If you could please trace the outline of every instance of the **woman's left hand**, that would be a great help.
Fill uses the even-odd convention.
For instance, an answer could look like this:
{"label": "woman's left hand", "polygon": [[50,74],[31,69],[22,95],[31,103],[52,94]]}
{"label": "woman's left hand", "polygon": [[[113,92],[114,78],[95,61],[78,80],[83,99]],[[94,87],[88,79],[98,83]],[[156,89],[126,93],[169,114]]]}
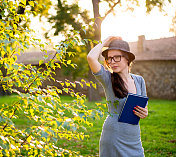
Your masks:
{"label": "woman's left hand", "polygon": [[134,114],[141,118],[142,119],[146,118],[148,115],[148,110],[147,105],[145,108],[139,107],[141,106],[136,106],[134,109],[136,110],[133,110]]}

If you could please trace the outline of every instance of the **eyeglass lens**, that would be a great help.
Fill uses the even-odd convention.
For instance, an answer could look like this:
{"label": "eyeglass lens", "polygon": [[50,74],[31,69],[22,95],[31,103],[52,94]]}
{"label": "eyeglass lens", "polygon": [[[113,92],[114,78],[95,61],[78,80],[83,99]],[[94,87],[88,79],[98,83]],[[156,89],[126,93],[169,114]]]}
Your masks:
{"label": "eyeglass lens", "polygon": [[113,58],[114,62],[120,62],[121,60],[121,55],[115,55],[117,56],[109,57],[107,58],[107,62],[110,64],[112,61]]}

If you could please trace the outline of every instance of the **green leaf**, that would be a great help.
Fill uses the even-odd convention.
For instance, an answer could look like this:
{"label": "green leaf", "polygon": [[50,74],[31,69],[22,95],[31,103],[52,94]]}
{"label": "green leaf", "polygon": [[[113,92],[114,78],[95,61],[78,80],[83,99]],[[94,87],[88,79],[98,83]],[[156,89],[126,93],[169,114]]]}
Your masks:
{"label": "green leaf", "polygon": [[48,133],[42,130],[41,133],[41,137],[44,137],[47,141],[47,139],[49,135]]}
{"label": "green leaf", "polygon": [[39,62],[39,66],[43,64],[44,62],[44,60],[40,60]]}
{"label": "green leaf", "polygon": [[38,96],[38,101],[42,102],[42,97],[40,96]]}
{"label": "green leaf", "polygon": [[44,55],[43,58],[46,60],[48,57],[48,55]]}
{"label": "green leaf", "polygon": [[16,70],[18,70],[19,66],[18,68],[18,65],[12,65],[12,67]]}
{"label": "green leaf", "polygon": [[8,63],[5,63],[5,65],[9,70],[10,66]]}
{"label": "green leaf", "polygon": [[99,42],[97,40],[93,40],[93,43],[98,44]]}
{"label": "green leaf", "polygon": [[58,127],[62,125],[62,122],[56,121]]}
{"label": "green leaf", "polygon": [[82,117],[86,114],[83,112],[78,112],[79,117],[83,118]]}

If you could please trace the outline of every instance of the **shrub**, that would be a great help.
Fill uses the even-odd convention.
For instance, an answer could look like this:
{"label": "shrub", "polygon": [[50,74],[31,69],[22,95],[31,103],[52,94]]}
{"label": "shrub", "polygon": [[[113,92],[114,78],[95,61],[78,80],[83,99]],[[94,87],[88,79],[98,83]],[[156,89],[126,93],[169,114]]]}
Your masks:
{"label": "shrub", "polygon": [[[3,0],[0,7],[0,16],[1,14],[0,27],[0,76],[2,88],[6,91],[17,94],[18,100],[12,104],[3,104],[0,108],[0,156],[79,156],[78,153],[73,150],[68,150],[62,149],[62,146],[56,146],[57,141],[62,138],[71,139],[75,138],[80,140],[89,136],[84,134],[82,125],[93,126],[87,119],[90,117],[97,117],[99,113],[94,110],[88,110],[85,105],[85,96],[80,93],[75,93],[74,89],[78,84],[82,86],[84,84],[88,86],[92,85],[96,85],[92,82],[79,81],[71,82],[68,80],[63,81],[56,80],[52,77],[56,68],[60,68],[63,66],[70,66],[74,68],[76,65],[70,60],[66,59],[66,56],[74,56],[74,52],[67,52],[67,48],[79,45],[80,41],[78,36],[79,32],[74,30],[72,33],[73,35],[67,40],[56,45],[54,49],[56,55],[46,63],[44,62],[48,57],[47,52],[45,49],[45,44],[40,43],[40,41],[31,37],[31,31],[23,25],[28,19],[29,15],[33,13],[32,11],[26,9],[24,14],[17,14],[16,8],[21,7],[26,7],[25,0],[17,1],[13,1]],[[47,70],[41,67],[37,68],[31,65],[25,65],[21,63],[17,63],[17,58],[15,54],[22,54],[26,48],[27,50],[31,45],[35,46],[38,45],[42,51],[46,53],[43,60],[39,61],[39,65],[44,64],[47,68]],[[47,86],[47,88],[41,88],[42,82],[47,79],[54,80],[61,84],[63,88],[59,89],[54,86]],[[71,103],[62,103],[60,96],[64,91],[75,98]],[[28,125],[23,127],[15,126],[15,120],[22,117],[28,122]],[[30,1],[30,5],[33,5],[34,1]],[[23,90],[18,90],[20,88]]]}

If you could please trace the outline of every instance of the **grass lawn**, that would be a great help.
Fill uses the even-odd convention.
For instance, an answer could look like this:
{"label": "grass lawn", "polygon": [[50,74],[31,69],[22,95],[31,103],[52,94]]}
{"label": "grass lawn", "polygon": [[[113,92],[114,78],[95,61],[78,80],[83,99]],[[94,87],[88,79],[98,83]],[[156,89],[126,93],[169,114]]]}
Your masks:
{"label": "grass lawn", "polygon": [[[162,100],[158,100],[150,99],[148,109],[149,107],[149,114],[147,118],[145,119],[141,119],[140,121],[141,135],[142,142],[145,152],[145,156],[147,157],[154,156],[161,157],[165,157],[169,156],[176,157],[176,101]],[[81,155],[86,156],[98,156],[99,143],[99,139],[101,134],[102,127],[104,120],[106,117],[104,115],[104,117],[100,119],[92,120],[90,121],[95,125],[92,127],[88,127],[86,133],[90,135],[90,137],[87,141],[87,139],[81,141],[73,140],[69,141],[65,140],[59,140],[59,145],[65,147],[63,148],[71,149],[77,151],[79,151]],[[3,96],[5,97],[0,97],[0,105],[3,103],[12,103],[16,100],[15,96]],[[18,126],[24,127],[28,125],[26,121],[22,119],[19,119],[19,120],[15,122]],[[73,98],[66,96],[62,96],[61,99],[65,102],[71,102]],[[95,103],[93,102],[86,102],[88,108],[95,108]],[[105,99],[103,99],[102,103],[105,103]]]}

